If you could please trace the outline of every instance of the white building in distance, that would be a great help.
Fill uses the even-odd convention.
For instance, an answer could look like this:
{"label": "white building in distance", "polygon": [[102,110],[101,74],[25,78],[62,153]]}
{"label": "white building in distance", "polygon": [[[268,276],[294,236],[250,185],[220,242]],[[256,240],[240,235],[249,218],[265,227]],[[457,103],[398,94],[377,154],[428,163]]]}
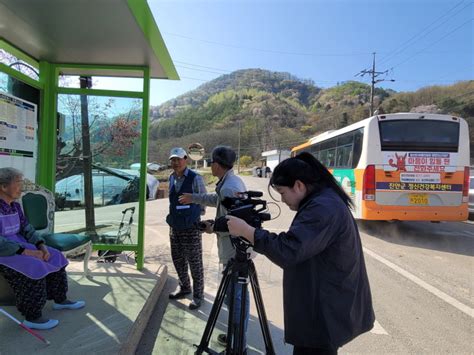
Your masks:
{"label": "white building in distance", "polygon": [[266,161],[265,165],[269,167],[273,173],[276,166],[282,161],[290,157],[291,153],[289,150],[278,150],[276,149],[274,150],[262,152],[262,157],[264,157]]}

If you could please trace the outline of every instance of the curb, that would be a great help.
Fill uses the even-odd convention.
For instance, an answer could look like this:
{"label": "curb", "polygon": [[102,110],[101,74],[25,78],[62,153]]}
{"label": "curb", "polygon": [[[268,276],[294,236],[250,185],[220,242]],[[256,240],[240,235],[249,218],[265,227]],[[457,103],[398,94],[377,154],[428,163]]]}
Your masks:
{"label": "curb", "polygon": [[167,279],[167,266],[162,264],[156,273],[159,277],[157,284],[155,285],[148,298],[126,337],[125,341],[122,344],[118,353],[120,355],[126,355],[135,354],[136,350],[156,304],[160,296]]}

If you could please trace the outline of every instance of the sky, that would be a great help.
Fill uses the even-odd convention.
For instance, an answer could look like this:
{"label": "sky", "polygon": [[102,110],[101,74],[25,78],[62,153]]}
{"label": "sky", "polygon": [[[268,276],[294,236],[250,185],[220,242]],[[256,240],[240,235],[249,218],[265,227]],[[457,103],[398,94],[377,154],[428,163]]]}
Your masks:
{"label": "sky", "polygon": [[285,0],[213,0],[209,1],[189,0],[147,0],[181,80],[152,80],[150,104],[157,105],[194,89],[206,82],[239,69],[258,68],[281,72],[287,72],[301,79],[312,79],[318,87],[330,87],[351,79],[370,83],[369,74],[362,77],[355,75],[366,69],[371,69],[374,51],[376,53],[376,71],[388,73],[379,75],[376,79],[386,79],[376,85],[398,91],[413,91],[429,85],[447,85],[462,80],[474,79],[473,21],[474,9],[472,0],[315,0],[309,1]]}

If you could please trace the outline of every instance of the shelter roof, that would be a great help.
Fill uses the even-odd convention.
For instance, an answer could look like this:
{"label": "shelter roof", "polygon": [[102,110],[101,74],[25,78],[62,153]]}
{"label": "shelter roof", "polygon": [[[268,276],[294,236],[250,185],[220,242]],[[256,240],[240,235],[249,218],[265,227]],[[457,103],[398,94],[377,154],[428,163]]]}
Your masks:
{"label": "shelter roof", "polygon": [[[150,78],[179,79],[178,75],[146,0],[0,0],[0,37],[38,61],[44,60],[53,63],[91,65],[97,66],[92,75],[141,77],[143,73],[134,71],[124,72],[101,69],[100,65],[145,66],[150,67]],[[76,69],[66,69],[64,73],[74,75],[87,74]]]}

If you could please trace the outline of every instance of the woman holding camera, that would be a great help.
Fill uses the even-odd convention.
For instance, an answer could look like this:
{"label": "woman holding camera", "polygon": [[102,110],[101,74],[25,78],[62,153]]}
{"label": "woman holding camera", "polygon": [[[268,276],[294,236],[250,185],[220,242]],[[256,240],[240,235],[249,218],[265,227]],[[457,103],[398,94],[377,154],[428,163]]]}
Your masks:
{"label": "woman holding camera", "polygon": [[269,183],[281,196],[283,202],[297,212],[288,232],[277,234],[261,229],[256,229],[242,220],[228,215],[228,227],[231,234],[242,236],[254,245],[254,250],[265,255],[284,270],[283,280],[285,341],[294,345],[294,354],[336,354],[338,348],[372,328],[375,319],[360,237],[356,223],[350,211],[352,201],[337,183],[331,173],[316,159],[309,153],[305,152],[282,162],[276,167]]}

